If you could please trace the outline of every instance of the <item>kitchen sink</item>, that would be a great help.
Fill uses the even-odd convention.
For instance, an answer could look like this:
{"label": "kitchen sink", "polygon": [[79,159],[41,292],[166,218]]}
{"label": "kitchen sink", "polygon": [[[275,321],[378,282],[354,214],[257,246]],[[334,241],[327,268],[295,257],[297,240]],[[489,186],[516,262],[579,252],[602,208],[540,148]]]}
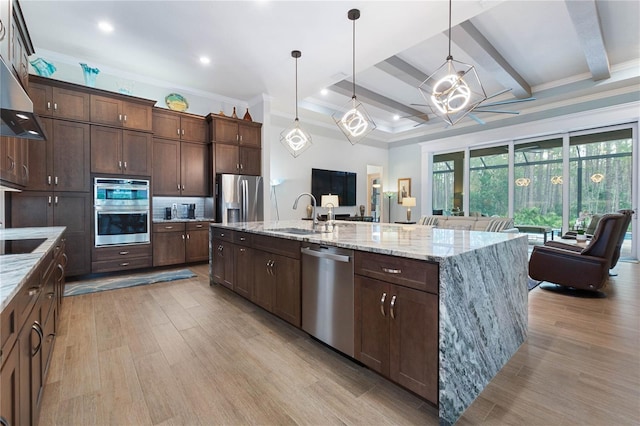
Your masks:
{"label": "kitchen sink", "polygon": [[299,235],[305,235],[320,234],[323,232],[322,231],[303,228],[300,228],[291,227],[287,228],[277,228],[269,229],[269,231],[280,232]]}

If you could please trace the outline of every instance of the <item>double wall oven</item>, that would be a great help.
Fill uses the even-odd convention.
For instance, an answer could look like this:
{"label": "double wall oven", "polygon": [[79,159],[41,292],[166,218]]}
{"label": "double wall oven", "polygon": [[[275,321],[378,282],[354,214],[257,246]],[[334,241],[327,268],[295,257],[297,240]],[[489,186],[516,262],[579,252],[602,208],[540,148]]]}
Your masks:
{"label": "double wall oven", "polygon": [[150,225],[151,221],[150,206],[150,188],[148,180],[113,178],[94,178],[94,211],[95,247],[112,245],[133,244],[146,244],[150,242]]}

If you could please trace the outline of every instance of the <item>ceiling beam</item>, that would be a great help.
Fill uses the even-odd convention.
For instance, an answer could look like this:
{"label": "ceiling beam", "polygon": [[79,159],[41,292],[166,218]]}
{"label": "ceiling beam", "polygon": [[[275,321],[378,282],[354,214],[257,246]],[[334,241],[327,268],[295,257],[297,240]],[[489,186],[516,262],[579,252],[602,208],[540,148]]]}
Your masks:
{"label": "ceiling beam", "polygon": [[[427,113],[410,107],[384,96],[360,86],[356,85],[356,94],[358,99],[378,108],[397,114],[402,113],[406,114],[407,118],[420,123],[428,121]],[[353,83],[347,80],[342,80],[327,88],[334,92],[350,97],[353,95]]]}
{"label": "ceiling beam", "polygon": [[596,6],[595,0],[583,0],[579,1],[564,1],[582,46],[586,60],[592,75],[592,79],[595,81],[606,79],[610,77],[610,66],[603,38],[598,12]]}
{"label": "ceiling beam", "polygon": [[495,48],[480,32],[470,21],[465,21],[451,29],[451,36],[455,43],[469,55],[478,64],[491,73],[493,77],[506,89],[511,89],[512,94],[518,98],[524,98],[531,97],[531,87],[526,81],[502,56]]}
{"label": "ceiling beam", "polygon": [[418,88],[429,76],[397,56],[393,56],[375,65],[375,67],[396,78],[409,85]]}

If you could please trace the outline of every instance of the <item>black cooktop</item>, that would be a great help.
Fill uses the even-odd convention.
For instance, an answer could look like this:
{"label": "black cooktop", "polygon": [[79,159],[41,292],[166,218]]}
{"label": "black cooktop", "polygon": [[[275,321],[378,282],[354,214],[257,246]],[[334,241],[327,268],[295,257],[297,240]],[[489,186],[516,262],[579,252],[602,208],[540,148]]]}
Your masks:
{"label": "black cooktop", "polygon": [[39,247],[42,243],[46,241],[46,238],[36,238],[32,239],[12,239],[0,240],[0,254],[21,254],[30,253]]}

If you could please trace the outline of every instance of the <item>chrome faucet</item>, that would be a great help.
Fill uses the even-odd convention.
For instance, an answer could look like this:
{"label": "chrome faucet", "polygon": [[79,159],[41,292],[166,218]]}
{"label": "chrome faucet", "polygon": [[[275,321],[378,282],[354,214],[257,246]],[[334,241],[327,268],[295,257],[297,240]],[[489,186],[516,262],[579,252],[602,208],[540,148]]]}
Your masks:
{"label": "chrome faucet", "polygon": [[316,206],[317,202],[314,196],[310,193],[301,193],[296,199],[293,205],[293,209],[297,209],[298,202],[299,200],[302,196],[307,195],[311,198],[313,207],[313,224],[312,229],[315,231],[318,224],[318,220],[316,214]]}

